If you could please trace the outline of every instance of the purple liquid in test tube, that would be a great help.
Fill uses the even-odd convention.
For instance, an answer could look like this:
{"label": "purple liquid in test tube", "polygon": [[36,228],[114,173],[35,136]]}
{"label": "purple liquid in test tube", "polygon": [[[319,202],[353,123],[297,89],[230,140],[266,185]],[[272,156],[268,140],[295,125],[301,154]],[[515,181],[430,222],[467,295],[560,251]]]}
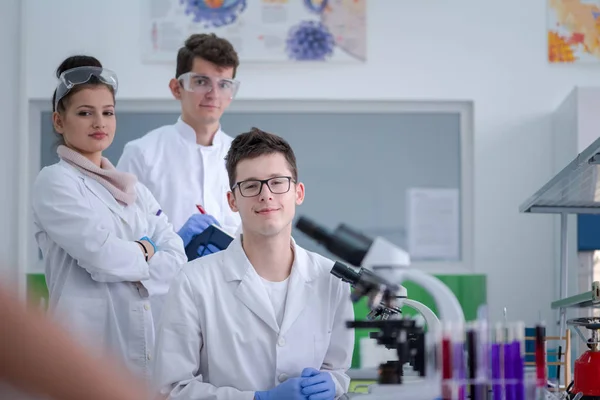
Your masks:
{"label": "purple liquid in test tube", "polygon": [[454,369],[453,374],[453,378],[457,387],[457,400],[465,400],[466,396],[466,390],[465,379],[466,375],[465,370],[465,363],[464,354],[465,348],[464,326],[456,326],[453,332],[453,363]]}
{"label": "purple liquid in test tube", "polygon": [[491,348],[491,375],[493,400],[504,400],[503,397],[501,359],[502,355],[501,353],[504,334],[503,333],[503,328],[501,324],[496,324],[495,335]]}
{"label": "purple liquid in test tube", "polygon": [[524,357],[525,327],[523,322],[516,322],[513,327],[513,338],[512,349],[514,366],[515,390],[515,400],[525,400],[525,388],[524,365]]}
{"label": "purple liquid in test tube", "polygon": [[504,374],[505,386],[506,400],[516,400],[515,385],[515,381],[516,377],[514,371],[515,365],[515,361],[514,346],[512,345],[514,338],[512,326],[507,326],[507,335],[503,346],[504,356],[503,362],[504,364]]}

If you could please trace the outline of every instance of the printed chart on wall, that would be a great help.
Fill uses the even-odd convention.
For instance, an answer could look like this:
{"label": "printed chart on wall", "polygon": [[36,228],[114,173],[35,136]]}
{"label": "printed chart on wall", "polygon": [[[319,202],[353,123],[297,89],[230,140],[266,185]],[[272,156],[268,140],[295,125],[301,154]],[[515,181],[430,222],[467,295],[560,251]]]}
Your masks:
{"label": "printed chart on wall", "polygon": [[141,18],[143,52],[142,56],[143,62],[175,62],[177,51],[192,33],[214,33],[229,40],[236,49],[242,62],[304,62],[308,61],[323,62],[366,62],[366,0],[143,0]]}
{"label": "printed chart on wall", "polygon": [[429,188],[412,188],[407,191],[408,249],[412,260],[427,261],[459,261],[461,256],[460,209],[460,193],[458,189]]}
{"label": "printed chart on wall", "polygon": [[600,61],[600,0],[548,0],[547,14],[548,60],[551,63],[596,63]]}

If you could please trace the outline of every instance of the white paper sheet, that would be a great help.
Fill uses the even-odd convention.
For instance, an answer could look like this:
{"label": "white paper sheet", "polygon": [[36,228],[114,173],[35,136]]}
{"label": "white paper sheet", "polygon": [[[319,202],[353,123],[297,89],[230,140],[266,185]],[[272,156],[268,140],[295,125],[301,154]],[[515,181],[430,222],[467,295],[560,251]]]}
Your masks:
{"label": "white paper sheet", "polygon": [[460,201],[458,189],[411,188],[407,192],[408,249],[412,260],[424,260],[457,261],[460,257]]}

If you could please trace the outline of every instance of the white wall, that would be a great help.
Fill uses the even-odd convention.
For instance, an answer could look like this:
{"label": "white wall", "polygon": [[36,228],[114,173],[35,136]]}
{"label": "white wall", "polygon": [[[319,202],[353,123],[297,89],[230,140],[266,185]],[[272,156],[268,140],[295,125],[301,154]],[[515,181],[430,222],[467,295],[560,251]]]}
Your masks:
{"label": "white wall", "polygon": [[[488,274],[491,316],[500,319],[503,307],[507,307],[510,318],[520,318],[530,322],[537,321],[540,309],[547,320],[551,316],[549,305],[554,296],[553,216],[518,214],[518,206],[552,175],[551,113],[574,85],[592,85],[600,81],[600,68],[596,66],[549,66],[546,60],[546,0],[507,0],[500,3],[477,0],[458,0],[454,2],[377,0],[368,2],[368,64],[356,66],[306,65],[242,65],[240,98],[314,98],[475,100],[475,261],[477,272]],[[145,65],[140,62],[139,1],[106,0],[102,2],[54,0],[27,0],[27,95],[35,99],[49,99],[54,87],[53,71],[65,56],[82,51],[98,56],[105,65],[118,71],[122,83],[120,97],[130,99],[169,98],[167,83],[174,72],[174,65]]]}
{"label": "white wall", "polygon": [[18,211],[18,188],[17,183],[18,175],[16,171],[18,150],[19,150],[18,139],[20,133],[19,126],[19,108],[21,99],[24,94],[20,92],[20,76],[19,72],[20,60],[20,0],[1,0],[0,5],[0,89],[0,120],[2,124],[0,135],[0,182],[0,228],[0,282],[17,278],[17,269],[18,261],[16,252],[18,231],[17,219]]}

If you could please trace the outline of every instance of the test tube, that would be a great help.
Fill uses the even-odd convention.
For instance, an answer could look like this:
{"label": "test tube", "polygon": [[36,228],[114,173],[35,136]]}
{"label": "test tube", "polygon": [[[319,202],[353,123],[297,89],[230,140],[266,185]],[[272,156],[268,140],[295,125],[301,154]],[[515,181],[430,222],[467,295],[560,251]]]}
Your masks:
{"label": "test tube", "polygon": [[454,384],[458,400],[465,400],[466,396],[466,387],[465,380],[466,376],[465,367],[465,326],[459,323],[454,326],[453,333],[453,369],[454,367],[453,376]]}
{"label": "test tube", "polygon": [[514,366],[513,372],[515,381],[515,400],[525,400],[525,373],[524,368],[525,346],[525,324],[522,322],[515,322],[513,326],[513,338],[514,340],[512,345]]}
{"label": "test tube", "polygon": [[505,400],[503,386],[502,359],[502,345],[504,341],[504,328],[501,323],[497,323],[495,327],[494,338],[491,348],[491,376],[493,400]]}
{"label": "test tube", "polygon": [[545,388],[547,380],[546,375],[546,369],[545,334],[545,325],[540,324],[535,327],[535,351],[536,373],[536,388]]}
{"label": "test tube", "polygon": [[482,370],[481,369],[478,364],[480,359],[479,351],[488,351],[480,348],[479,342],[480,344],[478,325],[477,323],[471,323],[468,327],[466,333],[466,338],[468,361],[468,378],[470,382],[470,388],[469,388],[471,400],[484,400],[487,396],[487,391],[486,382],[481,380],[478,372]]}
{"label": "test tube", "polygon": [[452,326],[450,322],[447,322],[442,325],[440,360],[441,370],[441,380],[442,384],[441,391],[441,396],[443,400],[454,400],[452,378],[453,372],[452,363],[453,359],[452,355],[453,351],[452,344]]}
{"label": "test tube", "polygon": [[505,393],[506,400],[516,400],[515,383],[515,379],[516,379],[514,370],[515,366],[515,358],[513,342],[514,342],[514,328],[510,323],[506,328],[506,335],[503,346],[503,361],[504,371]]}

